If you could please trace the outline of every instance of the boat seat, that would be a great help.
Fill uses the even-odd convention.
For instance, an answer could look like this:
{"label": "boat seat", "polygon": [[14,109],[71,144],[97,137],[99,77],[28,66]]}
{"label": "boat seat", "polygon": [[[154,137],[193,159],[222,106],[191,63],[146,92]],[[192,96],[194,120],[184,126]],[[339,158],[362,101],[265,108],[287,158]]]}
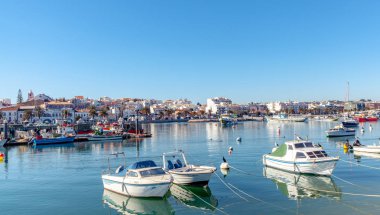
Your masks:
{"label": "boat seat", "polygon": [[174,169],[180,168],[178,164],[176,163],[174,163]]}
{"label": "boat seat", "polygon": [[115,174],[118,174],[124,171],[125,167],[122,165],[120,166],[116,169]]}
{"label": "boat seat", "polygon": [[176,162],[176,163],[178,166],[178,168],[182,168],[183,166],[181,160],[177,159]]}
{"label": "boat seat", "polygon": [[168,162],[168,169],[170,170],[174,168],[174,166],[171,160],[166,161]]}

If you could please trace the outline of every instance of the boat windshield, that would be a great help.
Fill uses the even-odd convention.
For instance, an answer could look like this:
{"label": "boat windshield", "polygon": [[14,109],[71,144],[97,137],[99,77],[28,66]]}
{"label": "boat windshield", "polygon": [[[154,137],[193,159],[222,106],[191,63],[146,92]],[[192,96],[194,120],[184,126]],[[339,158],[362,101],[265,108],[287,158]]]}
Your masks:
{"label": "boat windshield", "polygon": [[307,147],[305,148],[314,147],[312,143],[310,142],[305,142],[303,143],[296,143],[294,144],[295,148],[304,148]]}
{"label": "boat windshield", "polygon": [[146,177],[160,175],[164,175],[165,173],[163,169],[161,168],[156,168],[158,169],[153,169],[145,170],[140,172],[141,177]]}
{"label": "boat windshield", "polygon": [[154,161],[148,160],[144,161],[140,161],[130,165],[128,168],[129,169],[137,169],[146,168],[153,167],[157,167],[157,166]]}
{"label": "boat windshield", "polygon": [[311,152],[307,152],[307,155],[311,158],[317,158],[317,157],[319,158],[328,157],[327,153],[324,151],[315,151]]}

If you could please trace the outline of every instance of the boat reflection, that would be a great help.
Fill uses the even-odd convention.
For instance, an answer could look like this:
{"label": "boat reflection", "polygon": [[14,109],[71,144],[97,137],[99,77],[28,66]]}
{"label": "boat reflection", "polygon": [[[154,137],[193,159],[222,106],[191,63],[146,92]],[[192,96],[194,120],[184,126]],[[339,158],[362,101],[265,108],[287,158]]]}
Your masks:
{"label": "boat reflection", "polygon": [[371,158],[380,159],[380,155],[379,153],[375,153],[363,152],[354,151],[354,158],[358,160],[360,160],[362,156],[363,157],[367,157]]}
{"label": "boat reflection", "polygon": [[265,177],[272,180],[276,185],[278,190],[290,199],[297,200],[297,199],[310,198],[315,199],[323,197],[334,199],[341,199],[341,190],[337,187],[335,183],[331,177],[311,175],[301,174],[296,174],[268,167],[264,167],[264,173],[263,173]]}
{"label": "boat reflection", "polygon": [[171,194],[175,197],[174,198],[180,201],[189,207],[194,207],[200,209],[209,210],[214,211],[218,204],[218,200],[213,196],[209,187],[207,185],[206,187],[188,186],[173,184],[170,189]]}
{"label": "boat reflection", "polygon": [[103,197],[103,202],[113,209],[122,214],[174,214],[174,211],[169,203],[166,198],[160,199],[162,198],[138,198],[125,196],[112,192],[108,190],[104,190]]}

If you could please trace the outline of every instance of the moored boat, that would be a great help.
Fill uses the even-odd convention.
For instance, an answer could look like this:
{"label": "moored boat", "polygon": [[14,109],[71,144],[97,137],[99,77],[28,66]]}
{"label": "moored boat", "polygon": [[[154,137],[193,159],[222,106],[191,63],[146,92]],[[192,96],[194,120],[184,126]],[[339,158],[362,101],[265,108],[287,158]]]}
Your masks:
{"label": "moored boat", "polygon": [[353,148],[354,152],[358,152],[375,153],[380,153],[380,146],[378,145],[365,145],[355,146],[354,144]]}
{"label": "moored boat", "polygon": [[306,122],[307,118],[308,117],[298,116],[290,116],[287,114],[281,113],[283,114],[274,115],[271,117],[266,117],[267,121],[271,121],[288,122]]}
{"label": "moored boat", "polygon": [[211,166],[200,166],[189,164],[187,162],[184,152],[180,150],[180,151],[165,153],[163,154],[163,158],[164,170],[171,174],[174,180],[173,183],[177,184],[188,185],[199,185],[203,186],[208,184],[210,179],[212,175],[216,170],[216,168]]}
{"label": "moored boat", "polygon": [[375,116],[368,116],[367,118],[366,116],[366,121],[371,122],[377,122],[378,120],[379,119]]}
{"label": "moored boat", "polygon": [[305,173],[309,174],[324,175],[328,176],[331,175],[335,167],[339,157],[332,157],[328,156],[326,152],[319,146],[315,146],[312,142],[303,140],[297,140],[293,141],[289,141],[279,146],[275,147],[272,151],[272,153],[263,155],[263,164],[266,166],[297,173]]}
{"label": "moored boat", "polygon": [[356,132],[356,130],[351,128],[346,128],[342,126],[337,126],[333,128],[326,131],[326,136],[329,137],[336,137],[351,136],[355,136]]}
{"label": "moored boat", "polygon": [[[114,171],[111,172],[110,165],[108,171],[102,174],[102,178],[104,189],[105,189],[124,195],[134,197],[163,197],[168,191],[173,180],[170,174],[166,173],[162,168],[157,166],[154,162],[150,160],[136,162],[136,163],[130,165],[126,170],[124,166],[125,165],[121,165]],[[124,155],[124,164],[125,164],[125,155],[122,151],[122,153],[111,154],[116,156],[120,155]]]}
{"label": "moored boat", "polygon": [[347,119],[343,121],[342,122],[343,127],[349,128],[356,127],[360,124],[355,120],[351,119]]}
{"label": "moored boat", "polygon": [[35,146],[42,145],[59,144],[73,143],[75,139],[75,137],[68,137],[62,136],[60,137],[50,138],[46,138],[38,137],[34,138],[33,142]]}

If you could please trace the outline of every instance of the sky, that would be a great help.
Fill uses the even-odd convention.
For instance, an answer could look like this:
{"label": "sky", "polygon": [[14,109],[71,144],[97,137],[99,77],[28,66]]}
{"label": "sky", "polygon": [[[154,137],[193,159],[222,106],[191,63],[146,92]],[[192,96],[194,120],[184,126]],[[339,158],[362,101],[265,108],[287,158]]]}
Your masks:
{"label": "sky", "polygon": [[19,88],[23,91],[24,99],[30,89],[36,94],[43,93],[55,98],[63,97],[70,98],[77,95],[93,98],[104,96],[115,98],[122,97],[168,99],[187,98],[195,102],[205,103],[207,98],[219,96],[229,97],[236,103],[295,100],[302,101],[337,99],[345,100],[346,82],[350,81],[350,94],[352,99],[369,98],[380,101],[380,1],[358,0],[302,0],[233,0],[170,0],[129,0],[98,1],[94,0],[45,0],[1,0],[0,8],[0,98],[10,98],[15,102]]}

